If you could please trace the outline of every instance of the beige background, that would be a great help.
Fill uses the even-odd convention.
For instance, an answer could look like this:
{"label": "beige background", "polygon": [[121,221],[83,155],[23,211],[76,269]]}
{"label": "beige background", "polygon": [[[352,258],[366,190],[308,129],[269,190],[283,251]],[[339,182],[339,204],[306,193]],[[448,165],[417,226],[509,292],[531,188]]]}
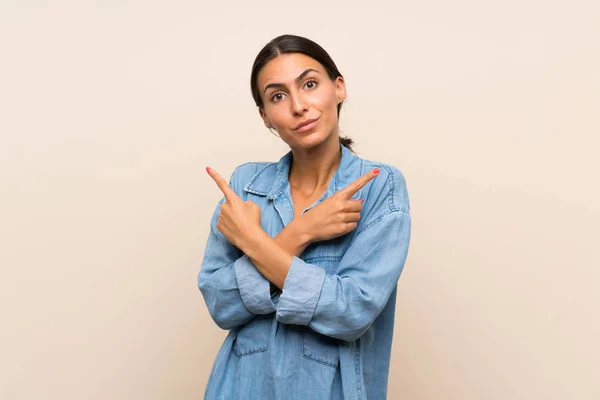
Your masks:
{"label": "beige background", "polygon": [[196,282],[212,212],[221,194],[203,169],[209,164],[226,177],[243,161],[276,161],[289,149],[262,125],[249,93],[249,73],[254,56],[269,39],[283,33],[303,34],[328,49],[347,81],[348,98],[341,122],[342,131],[355,139],[359,156],[396,165],[406,175],[414,223],[409,257],[400,282],[389,389],[390,399],[429,400],[600,399],[599,237],[600,31],[600,6],[597,1],[411,2],[318,2],[273,2],[113,1],[59,1],[4,1],[0,3],[0,299],[0,399],[20,399],[201,399],[215,355],[225,335],[210,319]]}

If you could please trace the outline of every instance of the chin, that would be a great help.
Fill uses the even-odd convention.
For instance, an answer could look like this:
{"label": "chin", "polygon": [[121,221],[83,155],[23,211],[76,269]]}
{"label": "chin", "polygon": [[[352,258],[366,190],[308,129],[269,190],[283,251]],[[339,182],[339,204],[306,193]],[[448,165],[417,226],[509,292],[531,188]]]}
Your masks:
{"label": "chin", "polygon": [[323,144],[327,142],[329,138],[329,135],[326,135],[318,131],[313,131],[315,132],[306,133],[301,137],[296,137],[296,143],[297,147],[308,149],[306,148],[312,148]]}

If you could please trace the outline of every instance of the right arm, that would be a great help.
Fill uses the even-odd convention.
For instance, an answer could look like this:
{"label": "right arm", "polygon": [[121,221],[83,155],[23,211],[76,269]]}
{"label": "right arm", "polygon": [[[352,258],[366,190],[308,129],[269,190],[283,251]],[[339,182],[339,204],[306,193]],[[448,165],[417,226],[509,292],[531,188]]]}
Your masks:
{"label": "right arm", "polygon": [[269,291],[269,282],[254,268],[251,259],[228,241],[225,237],[216,227],[222,201],[220,201],[211,219],[209,236],[206,245],[200,271],[198,275],[198,287],[202,294],[210,315],[217,325],[224,330],[229,330],[245,323],[258,314],[267,314],[275,311],[276,307],[271,298]]}
{"label": "right arm", "polygon": [[[218,230],[216,226],[220,212],[220,207],[225,201],[224,196],[217,205],[210,222],[210,230],[200,271],[198,275],[198,286],[202,294],[211,317],[220,328],[230,330],[249,321],[257,314],[267,314],[276,311],[276,306],[272,299],[271,283],[259,272],[250,258],[239,249],[228,241],[226,237]],[[309,243],[299,224],[292,221],[273,239],[291,254],[299,256]],[[236,183],[237,167],[231,177],[229,184],[235,191]]]}

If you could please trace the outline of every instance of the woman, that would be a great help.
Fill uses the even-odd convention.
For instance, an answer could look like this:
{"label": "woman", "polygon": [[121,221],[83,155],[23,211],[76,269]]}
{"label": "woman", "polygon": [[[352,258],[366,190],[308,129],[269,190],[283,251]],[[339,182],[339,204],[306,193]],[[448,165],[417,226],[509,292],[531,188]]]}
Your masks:
{"label": "woman", "polygon": [[206,169],[223,194],[211,219],[209,235],[197,283],[216,325],[230,331],[215,358],[204,399],[298,400],[317,399],[386,399],[397,283],[407,256],[411,226],[409,199],[403,174],[393,166],[360,158],[351,149],[352,139],[339,137],[338,117],[346,96],[344,79],[326,51],[308,38],[284,34],[272,40],[257,55],[251,75],[251,90],[261,117],[268,128],[275,130],[291,150],[277,162],[247,162],[236,167],[228,183],[213,169]]}

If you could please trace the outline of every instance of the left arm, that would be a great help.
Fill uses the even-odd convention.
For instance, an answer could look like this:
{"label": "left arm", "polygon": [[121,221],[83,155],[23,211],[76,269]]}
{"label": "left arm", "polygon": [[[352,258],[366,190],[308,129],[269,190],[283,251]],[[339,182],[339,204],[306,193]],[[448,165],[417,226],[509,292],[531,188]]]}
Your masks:
{"label": "left arm", "polygon": [[408,251],[411,227],[411,216],[407,211],[394,210],[376,219],[358,233],[340,261],[335,274],[327,274],[324,269],[316,265],[305,262],[296,256],[289,254],[268,237],[259,237],[246,250],[249,257],[258,260],[255,264],[269,266],[269,270],[260,272],[269,274],[268,279],[275,278],[275,284],[283,290],[277,306],[276,320],[288,324],[306,325],[318,333],[347,341],[354,341],[363,335],[383,309],[396,285],[404,266]]}

